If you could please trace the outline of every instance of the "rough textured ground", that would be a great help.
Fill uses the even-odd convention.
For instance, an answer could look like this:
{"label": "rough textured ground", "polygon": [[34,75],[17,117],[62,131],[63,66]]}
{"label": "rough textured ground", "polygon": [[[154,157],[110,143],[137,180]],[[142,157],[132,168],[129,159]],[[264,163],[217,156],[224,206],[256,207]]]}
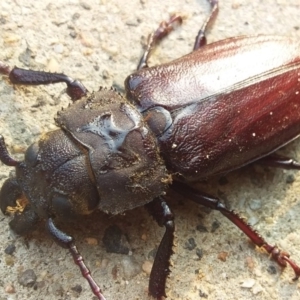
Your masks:
{"label": "rough textured ground", "polygon": [[[167,19],[171,13],[180,13],[185,19],[183,26],[169,36],[156,52],[152,64],[169,61],[191,51],[195,35],[209,10],[209,6],[205,0],[139,1],[105,1],[33,1],[0,1],[0,60],[22,67],[63,72],[82,81],[90,91],[102,86],[113,86],[122,89],[124,80],[135,68],[142,51],[142,46],[147,36],[161,20]],[[283,271],[265,255],[256,250],[246,237],[217,212],[211,212],[172,195],[170,202],[176,216],[176,246],[171,276],[168,282],[168,299],[300,299],[299,282],[292,282],[293,273],[290,267]],[[148,274],[141,270],[146,261],[152,261],[151,251],[157,246],[163,232],[141,207],[122,216],[111,218],[99,213],[91,218],[65,227],[77,240],[78,245],[107,299],[147,299]],[[297,172],[250,166],[226,175],[226,180],[217,178],[205,183],[199,184],[199,188],[223,198],[227,205],[242,213],[270,241],[289,251],[294,259],[300,263],[300,231],[299,226],[300,204],[300,176]],[[17,237],[8,228],[8,218],[0,215],[0,240],[0,299],[92,299],[92,294],[67,252],[56,245],[45,233],[43,225],[27,238]],[[22,152],[44,132],[55,128],[53,118],[58,110],[68,105],[69,99],[65,96],[59,97],[64,85],[41,87],[13,87],[3,78],[0,82],[0,127],[10,151],[15,157],[22,158]],[[300,7],[299,0],[288,1],[284,0],[231,0],[221,1],[219,16],[209,36],[209,42],[236,35],[275,34],[300,37],[299,23]],[[102,241],[105,228],[115,223],[128,235],[132,252],[130,256],[105,253]],[[34,287],[23,287],[18,282],[22,272],[32,268],[38,277]],[[296,141],[281,152],[300,160],[300,142]],[[0,165],[0,186],[8,175],[11,168]],[[196,245],[195,249],[189,250],[186,244],[190,238],[194,238]],[[13,243],[16,249],[12,256],[3,251]],[[200,261],[196,253],[196,247],[202,250],[203,256]],[[207,232],[197,231],[197,227],[206,228]]]}

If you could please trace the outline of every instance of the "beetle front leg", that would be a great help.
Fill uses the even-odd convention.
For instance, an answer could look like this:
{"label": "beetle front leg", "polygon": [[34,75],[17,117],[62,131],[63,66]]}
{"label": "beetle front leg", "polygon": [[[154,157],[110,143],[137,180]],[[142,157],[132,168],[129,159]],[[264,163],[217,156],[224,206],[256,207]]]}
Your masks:
{"label": "beetle front leg", "polygon": [[90,271],[86,265],[85,264],[83,258],[78,251],[73,238],[60,230],[56,227],[51,218],[49,218],[46,223],[46,228],[47,230],[58,245],[69,250],[73,257],[74,261],[79,267],[81,271],[83,276],[88,282],[95,296],[100,300],[105,300],[105,298],[102,293],[100,288],[94,280],[91,275]]}
{"label": "beetle front leg", "polygon": [[166,279],[170,272],[170,258],[173,253],[174,229],[175,231],[174,221],[174,217],[170,209],[165,201],[162,197],[158,197],[151,202],[145,205],[146,208],[160,226],[165,226],[166,230],[157,251],[152,269],[151,271],[149,285],[149,294],[155,298],[159,300],[167,296],[165,295]]}
{"label": "beetle front leg", "polygon": [[8,76],[12,84],[35,85],[44,85],[58,83],[66,83],[67,87],[66,91],[70,98],[74,101],[78,100],[87,94],[87,90],[81,82],[73,79],[61,73],[53,73],[42,71],[27,70],[16,67],[12,69],[4,63],[0,61],[0,73]]}
{"label": "beetle front leg", "polygon": [[233,211],[228,210],[222,202],[219,199],[198,191],[181,182],[175,182],[171,187],[177,192],[195,202],[202,205],[221,212],[225,216],[241,230],[249,237],[254,244],[265,249],[272,257],[281,267],[286,267],[288,262],[293,269],[295,273],[293,280],[297,280],[300,276],[300,267],[288,257],[291,256],[286,252],[280,250],[277,246],[273,246],[267,243],[256,231],[252,229],[250,225],[245,222],[238,214]]}

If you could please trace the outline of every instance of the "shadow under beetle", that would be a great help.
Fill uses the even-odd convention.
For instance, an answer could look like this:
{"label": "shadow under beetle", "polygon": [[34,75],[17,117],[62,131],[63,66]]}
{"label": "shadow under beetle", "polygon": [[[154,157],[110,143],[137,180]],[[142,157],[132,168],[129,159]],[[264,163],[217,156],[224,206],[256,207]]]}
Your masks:
{"label": "shadow under beetle", "polygon": [[154,47],[173,29],[173,25],[182,21],[179,16],[172,16],[168,22],[162,22],[157,30],[149,36],[148,43],[137,70],[125,80],[126,98],[111,89],[101,88],[96,92],[91,93],[79,82],[63,74],[43,72],[10,67],[0,61],[0,73],[9,76],[10,83],[36,85],[63,82],[67,84],[67,92],[74,103],[68,108],[59,112],[56,121],[60,129],[47,133],[27,149],[24,161],[17,161],[9,155],[2,136],[0,136],[0,160],[6,165],[15,167],[16,175],[5,181],[0,192],[0,207],[3,213],[14,212],[10,225],[15,232],[23,235],[34,229],[38,221],[45,220],[47,230],[58,244],[69,250],[98,299],[105,300],[100,288],[93,279],[71,237],[56,227],[54,219],[91,213],[98,209],[110,214],[117,214],[144,205],[160,226],[165,226],[166,231],[157,251],[150,277],[149,292],[156,300],[164,297],[174,237],[174,217],[164,198],[165,193],[171,188],[195,202],[219,211],[245,233],[256,245],[265,249],[280,266],[285,267],[288,263],[295,272],[295,281],[300,275],[300,268],[289,258],[289,254],[269,244],[240,217],[234,212],[229,210],[216,198],[189,187],[187,182],[206,178],[233,170],[255,161],[266,165],[299,170],[300,164],[288,158],[274,154],[276,150],[300,135],[300,44],[298,40],[286,37],[274,36],[236,37],[206,45],[205,31],[217,14],[218,0],[210,0],[212,12],[197,35],[193,52],[172,62],[148,68],[148,60]]}

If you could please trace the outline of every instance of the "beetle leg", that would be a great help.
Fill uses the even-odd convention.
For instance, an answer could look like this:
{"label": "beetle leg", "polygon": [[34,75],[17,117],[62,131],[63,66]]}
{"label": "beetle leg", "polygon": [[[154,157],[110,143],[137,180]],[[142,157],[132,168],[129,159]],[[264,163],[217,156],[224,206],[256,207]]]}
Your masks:
{"label": "beetle leg", "polygon": [[169,21],[165,21],[161,22],[158,28],[152,33],[148,36],[148,40],[147,43],[146,48],[142,56],[138,65],[137,70],[143,69],[144,68],[148,68],[148,61],[150,57],[152,52],[154,49],[162,39],[168,35],[172,30],[174,30],[176,24],[180,24],[182,23],[182,19],[180,16],[172,15]]}
{"label": "beetle leg", "polygon": [[46,223],[46,228],[47,230],[58,245],[69,250],[73,257],[74,261],[79,267],[81,271],[83,276],[88,282],[95,296],[100,300],[105,300],[105,298],[102,293],[100,288],[94,280],[91,275],[90,271],[86,265],[85,264],[83,258],[78,251],[73,238],[60,230],[56,227],[51,218],[49,218]]}
{"label": "beetle leg", "polygon": [[74,101],[78,100],[87,94],[87,90],[81,82],[73,79],[61,73],[53,73],[42,71],[27,70],[16,67],[12,69],[7,65],[0,61],[0,73],[8,76],[12,84],[35,85],[44,85],[58,83],[62,83],[60,82],[66,83],[67,87],[66,91],[70,98]]}
{"label": "beetle leg", "polygon": [[166,297],[165,293],[166,281],[167,277],[170,272],[170,258],[173,253],[174,229],[175,231],[174,222],[174,217],[170,209],[165,201],[162,197],[158,197],[151,202],[145,205],[146,208],[160,226],[165,226],[166,230],[162,240],[158,248],[157,252],[151,272],[150,276],[149,287],[149,294],[157,299],[162,299],[162,297]]}
{"label": "beetle leg", "polygon": [[[175,16],[171,16],[170,20],[161,22],[158,28],[151,34],[148,37],[146,48],[139,62],[137,69],[138,70],[145,68],[148,68],[148,62],[152,52],[161,40],[167,36],[175,27],[174,25],[182,23],[182,18],[179,16],[173,15]],[[208,0],[211,6],[211,10],[210,14],[202,26],[197,35],[195,41],[193,51],[198,49],[207,43],[206,39],[205,34],[207,30],[211,25],[215,19],[217,15],[218,11],[218,0]]]}
{"label": "beetle leg", "polygon": [[257,163],[268,166],[272,167],[276,167],[285,169],[289,169],[300,170],[300,163],[288,157],[287,157],[274,153],[264,157],[257,161]]}
{"label": "beetle leg", "polygon": [[208,0],[211,6],[211,10],[210,14],[202,26],[197,35],[195,41],[193,50],[196,50],[203,46],[207,44],[207,42],[205,34],[209,27],[211,26],[215,19],[217,15],[218,11],[218,0]]}
{"label": "beetle leg", "polygon": [[296,265],[297,264],[290,259],[288,253],[280,250],[277,246],[273,246],[267,243],[256,231],[252,229],[250,225],[245,222],[238,214],[233,211],[228,210],[223,203],[221,203],[219,199],[198,191],[181,182],[174,182],[172,186],[171,186],[174,190],[195,202],[215,210],[218,210],[248,236],[254,244],[265,249],[272,257],[281,267],[286,267],[288,262],[295,272],[295,276],[293,280],[297,280],[300,276],[300,267]]}

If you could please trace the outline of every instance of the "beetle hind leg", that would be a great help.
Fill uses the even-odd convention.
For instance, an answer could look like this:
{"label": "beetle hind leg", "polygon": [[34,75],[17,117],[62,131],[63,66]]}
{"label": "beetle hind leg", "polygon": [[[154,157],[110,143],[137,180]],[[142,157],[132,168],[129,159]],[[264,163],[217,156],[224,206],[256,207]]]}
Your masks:
{"label": "beetle hind leg", "polygon": [[12,84],[35,85],[44,85],[56,83],[64,83],[68,86],[66,91],[70,98],[74,101],[78,100],[87,94],[87,90],[83,84],[79,81],[71,78],[64,74],[60,73],[54,73],[42,71],[28,70],[15,67],[12,69],[4,63],[0,61],[0,74],[8,76]]}
{"label": "beetle hind leg", "polygon": [[180,194],[197,203],[215,210],[218,210],[248,236],[255,245],[259,247],[264,248],[281,267],[286,267],[287,263],[293,268],[295,275],[293,280],[297,280],[300,276],[300,267],[293,261],[289,258],[289,254],[285,251],[281,251],[277,246],[273,246],[267,243],[262,236],[261,236],[248,224],[238,214],[233,211],[228,210],[221,202],[218,198],[209,195],[198,191],[180,182],[175,182],[171,187]]}

